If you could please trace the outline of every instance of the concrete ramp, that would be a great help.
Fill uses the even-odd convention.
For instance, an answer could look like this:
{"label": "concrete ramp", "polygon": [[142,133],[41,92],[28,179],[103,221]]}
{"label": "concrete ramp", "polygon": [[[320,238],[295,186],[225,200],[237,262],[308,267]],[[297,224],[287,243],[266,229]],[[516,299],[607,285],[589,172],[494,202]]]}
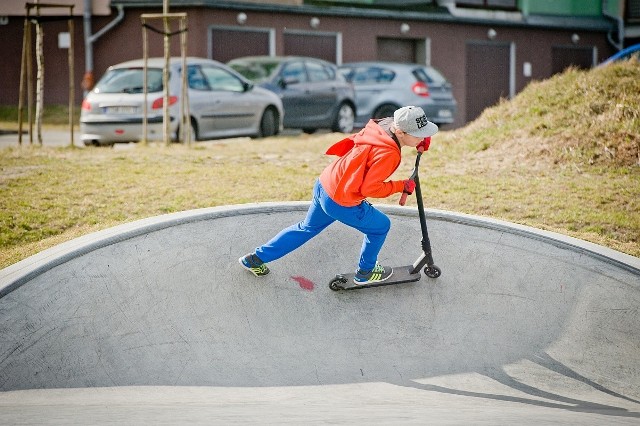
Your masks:
{"label": "concrete ramp", "polygon": [[[508,223],[439,211],[428,211],[427,219],[435,260],[443,275],[406,284],[347,292],[332,292],[327,285],[334,274],[355,269],[362,235],[337,223],[299,250],[271,264],[272,274],[258,279],[238,266],[238,259],[284,227],[303,219],[308,203],[245,205],[198,210],[151,218],[92,234],[53,248],[0,271],[0,423],[22,423],[55,414],[65,423],[113,421],[115,415],[126,423],[154,421],[174,423],[260,423],[343,422],[369,424],[411,423],[640,424],[640,259],[579,240]],[[392,219],[392,230],[379,258],[385,265],[410,265],[420,255],[420,228],[416,209],[382,206]]]}

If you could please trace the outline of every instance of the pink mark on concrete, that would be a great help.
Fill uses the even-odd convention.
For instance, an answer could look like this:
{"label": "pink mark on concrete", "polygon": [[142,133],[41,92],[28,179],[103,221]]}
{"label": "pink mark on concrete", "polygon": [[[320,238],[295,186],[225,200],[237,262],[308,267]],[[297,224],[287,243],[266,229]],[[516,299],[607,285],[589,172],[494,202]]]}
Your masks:
{"label": "pink mark on concrete", "polygon": [[306,278],[301,276],[292,276],[291,278],[297,282],[301,288],[305,290],[312,291],[314,288],[314,283]]}

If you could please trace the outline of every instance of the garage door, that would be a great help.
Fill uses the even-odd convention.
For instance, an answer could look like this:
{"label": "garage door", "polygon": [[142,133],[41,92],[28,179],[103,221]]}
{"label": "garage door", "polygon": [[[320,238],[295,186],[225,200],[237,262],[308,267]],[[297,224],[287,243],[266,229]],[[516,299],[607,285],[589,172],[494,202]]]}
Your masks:
{"label": "garage door", "polygon": [[573,66],[582,69],[589,69],[595,65],[596,57],[595,51],[593,47],[561,46],[552,46],[552,73],[555,74],[563,72],[568,67]]}
{"label": "garage door", "polygon": [[232,59],[245,56],[262,55],[269,55],[272,49],[272,42],[273,36],[271,30],[267,29],[238,29],[215,27],[210,27],[210,51],[209,58],[225,63]]}
{"label": "garage door", "polygon": [[284,55],[305,56],[323,59],[330,62],[339,64],[342,60],[339,48],[340,40],[339,34],[335,33],[324,33],[320,34],[316,33],[300,32],[284,32]]}
{"label": "garage door", "polygon": [[380,61],[405,62],[412,63],[417,63],[416,54],[416,41],[411,39],[405,39],[387,38],[379,37],[377,40],[377,59]]}
{"label": "garage door", "polygon": [[466,42],[466,73],[465,77],[466,85],[466,99],[465,119],[468,123],[478,117],[484,109],[497,103],[501,97],[508,98],[511,91],[511,44],[503,43],[476,41]]}

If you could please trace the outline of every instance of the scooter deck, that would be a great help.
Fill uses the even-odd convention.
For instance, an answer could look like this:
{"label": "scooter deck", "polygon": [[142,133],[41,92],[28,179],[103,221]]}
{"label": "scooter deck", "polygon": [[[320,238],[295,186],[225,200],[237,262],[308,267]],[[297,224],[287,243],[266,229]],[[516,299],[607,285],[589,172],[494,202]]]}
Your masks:
{"label": "scooter deck", "polygon": [[353,280],[355,273],[341,274],[336,275],[329,285],[330,289],[335,291],[344,290],[351,290],[375,287],[392,285],[418,281],[421,279],[421,275],[420,271],[412,274],[411,272],[414,268],[413,265],[406,265],[408,266],[394,267],[392,276],[385,281],[381,282],[366,284],[355,284]]}

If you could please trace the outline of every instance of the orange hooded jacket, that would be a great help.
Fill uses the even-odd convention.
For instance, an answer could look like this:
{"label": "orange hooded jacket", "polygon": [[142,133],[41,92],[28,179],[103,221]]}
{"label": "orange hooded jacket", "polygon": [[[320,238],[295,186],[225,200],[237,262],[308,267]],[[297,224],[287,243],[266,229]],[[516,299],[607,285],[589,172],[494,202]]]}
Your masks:
{"label": "orange hooded jacket", "polygon": [[368,197],[377,198],[384,198],[392,194],[402,192],[404,188],[404,181],[386,181],[400,165],[401,157],[400,148],[396,142],[380,124],[381,120],[370,120],[360,132],[335,144],[327,150],[327,154],[333,154],[341,156],[327,166],[321,174],[319,179],[324,189],[334,202],[343,206],[356,206]]}

